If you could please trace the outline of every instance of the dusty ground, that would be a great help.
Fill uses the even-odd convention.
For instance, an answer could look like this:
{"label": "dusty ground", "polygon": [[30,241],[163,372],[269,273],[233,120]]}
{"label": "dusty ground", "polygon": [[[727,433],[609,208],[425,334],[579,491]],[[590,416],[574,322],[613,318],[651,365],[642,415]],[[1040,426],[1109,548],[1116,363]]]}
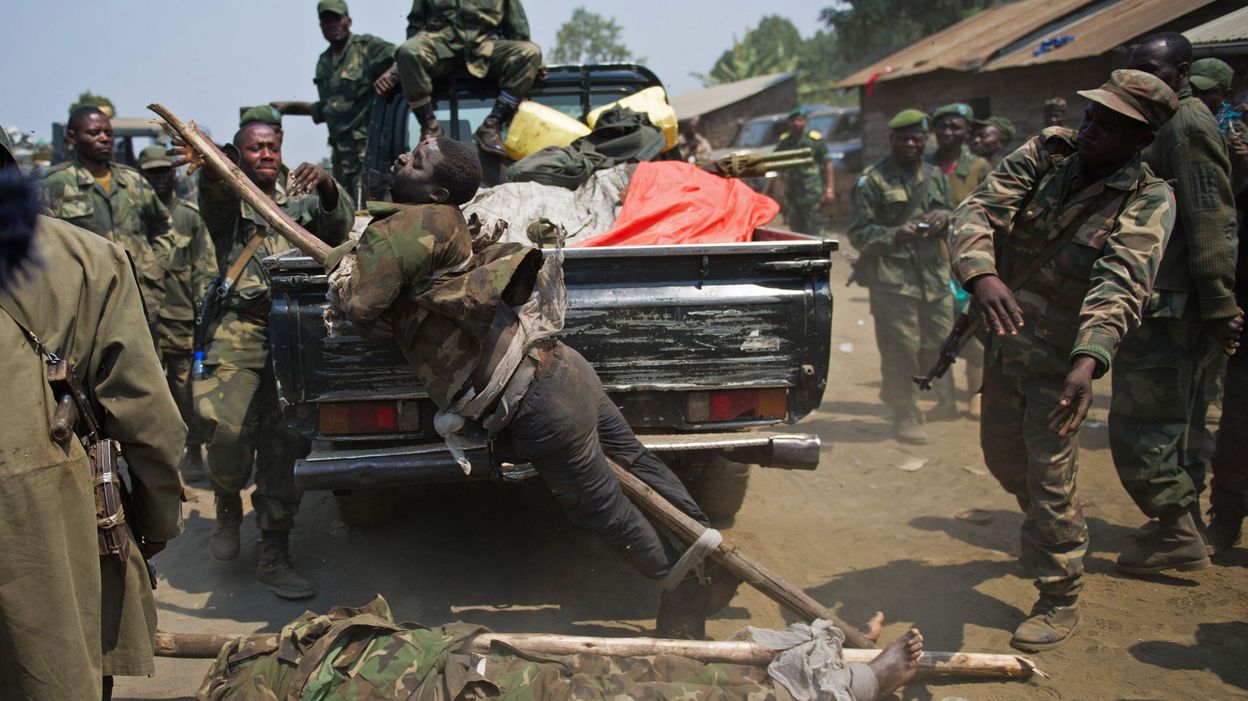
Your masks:
{"label": "dusty ground", "polygon": [[[921,449],[897,444],[878,398],[878,364],[864,290],[844,287],[846,267],[839,255],[833,277],[836,305],[831,376],[824,406],[796,428],[820,434],[825,445],[822,463],[815,472],[757,471],[744,507],[725,537],[829,606],[839,604],[842,617],[863,621],[877,608],[887,615],[887,639],[913,624],[922,628],[929,649],[1009,653],[1008,640],[1035,598],[1016,561],[1020,518],[1015,505],[981,466],[976,424],[968,419],[931,426],[934,441]],[[570,527],[538,484],[517,485],[451,485],[414,492],[409,512],[376,531],[349,531],[338,519],[329,494],[307,493],[292,546],[299,565],[321,591],[315,599],[296,603],[279,601],[253,582],[258,535],[250,519],[244,531],[243,555],[231,564],[216,563],[206,550],[212,515],[211,494],[197,489],[187,509],[187,531],[159,558],[161,627],[167,630],[240,633],[276,629],[305,610],[364,604],[375,592],[385,595],[398,618],[435,624],[462,618],[502,631],[624,636],[648,633],[657,604],[657,590],[591,535]],[[1032,657],[1051,678],[1022,682],[917,681],[896,696],[924,700],[1248,698],[1248,549],[1236,549],[1215,568],[1196,573],[1131,580],[1115,574],[1113,564],[1129,531],[1143,521],[1116,480],[1108,451],[1102,399],[1084,432],[1080,482],[1092,538],[1081,633],[1064,647]],[[193,695],[209,662],[160,659],[154,679],[118,679],[116,698],[185,698]],[[790,619],[759,593],[744,587],[730,606],[709,623],[709,633],[721,640],[745,625],[783,627]],[[953,515],[969,508],[986,509],[994,517],[987,526],[961,522]]]}

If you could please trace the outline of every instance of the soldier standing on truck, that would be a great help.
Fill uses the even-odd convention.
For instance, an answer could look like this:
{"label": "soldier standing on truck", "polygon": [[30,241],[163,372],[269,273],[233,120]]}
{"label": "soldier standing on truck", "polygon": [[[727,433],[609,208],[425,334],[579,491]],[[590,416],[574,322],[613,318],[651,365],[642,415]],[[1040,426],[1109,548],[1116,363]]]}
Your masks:
{"label": "soldier standing on truck", "polygon": [[315,123],[326,123],[329,133],[333,176],[357,202],[361,200],[361,176],[367,142],[369,121],[374,94],[385,95],[399,86],[392,69],[395,46],[380,38],[366,34],[353,34],[350,30],[352,22],[345,0],[322,0],[316,4],[322,35],[331,45],[319,57],[315,71],[318,100],[314,102],[277,101],[271,105],[283,114],[311,116]]}
{"label": "soldier standing on truck", "polygon": [[1106,373],[1123,338],[1138,325],[1174,219],[1172,190],[1142,163],[1139,154],[1178,107],[1177,97],[1164,83],[1140,71],[1118,70],[1098,89],[1078,93],[1090,100],[1080,132],[1050,126],[1008,157],[957,210],[950,239],[956,278],[975,300],[989,334],[988,365],[984,380],[981,444],[986,465],[1002,486],[1017,499],[1025,515],[1021,535],[1021,563],[1041,594],[1026,620],[1016,630],[1010,644],[1029,653],[1054,648],[1068,640],[1081,623],[1078,606],[1088,535],[1076,489],[1078,431],[1092,401],[1092,379]]}
{"label": "soldier standing on truck", "polygon": [[784,215],[790,230],[817,236],[822,235],[826,225],[826,208],[830,207],[835,199],[835,182],[834,167],[822,134],[817,131],[806,131],[807,122],[805,109],[798,106],[788,114],[789,130],[782,133],[776,151],[811,148],[813,162],[809,166],[787,170],[785,174]]}
{"label": "soldier standing on truck", "polygon": [[331,275],[329,301],[365,335],[393,338],[439,410],[434,422],[453,450],[467,432],[489,440],[508,462],[530,462],[573,522],[602,534],[643,576],[668,580],[656,622],[660,636],[702,638],[706,616],[727,604],[740,581],[715,565],[704,572],[674,569],[681,555],[625,495],[608,462],[608,456],[637,475],[681,511],[705,525],[710,523],[677,476],[639,441],[604,391],[594,370],[579,353],[552,337],[562,325],[563,307],[554,301],[562,284],[558,259],[543,266],[541,250],[517,243],[495,244],[475,253],[467,224],[459,209],[477,190],[482,171],[474,149],[446,137],[423,142],[396,161],[391,184],[394,203],[371,203],[374,219],[359,239],[332,250],[325,265]]}
{"label": "soldier standing on truck", "polygon": [[[855,186],[853,216],[848,234],[860,257],[854,268],[853,279],[868,289],[881,361],[881,399],[892,412],[897,439],[908,444],[925,444],[929,438],[923,428],[924,418],[917,405],[917,390],[911,378],[936,361],[942,341],[953,326],[953,296],[950,289],[948,254],[942,238],[949,221],[948,185],[939,168],[923,161],[922,152],[928,135],[929,115],[914,108],[900,111],[889,123],[891,154],[865,170]],[[950,378],[935,383],[938,415],[956,414]]]}
{"label": "soldier standing on truck", "polygon": [[[210,169],[203,170],[200,183],[199,208],[215,246],[218,269],[236,281],[226,296],[215,303],[215,314],[206,313],[200,335],[206,338],[202,373],[194,377],[194,407],[211,434],[207,448],[208,472],[216,497],[216,521],[209,545],[212,556],[221,561],[233,560],[239,554],[242,513],[241,492],[252,475],[253,455],[255,464],[252,502],[262,534],[257,578],[279,597],[295,599],[313,596],[314,588],[290,565],[289,538],[301,496],[292,475],[295,461],[308,453],[308,441],[287,427],[278,404],[270,354],[267,323],[271,303],[269,278],[260,263],[262,258],[287,249],[285,242]],[[354,220],[354,205],[348,194],[320,167],[305,162],[294,170],[286,187],[278,189],[278,180],[283,171],[280,136],[268,123],[250,121],[236,133],[233,143],[240,169],[294,220],[324,241],[335,244],[345,239]]]}
{"label": "soldier standing on truck", "polygon": [[185,482],[197,482],[205,480],[202,454],[206,436],[196,417],[192,401],[192,369],[195,308],[218,271],[213,244],[196,204],[175,196],[175,172],[164,146],[154,145],[143,149],[139,156],[139,170],[172,216],[172,245],[164,262],[167,268],[164,304],[159,313],[157,333],[167,380],[183,421],[188,427],[186,450],[179,468]]}
{"label": "soldier standing on truck", "polygon": [[541,49],[531,41],[528,21],[521,0],[481,0],[465,4],[457,0],[414,0],[408,19],[407,39],[395,52],[396,67],[404,95],[421,126],[420,140],[443,136],[444,132],[435,115],[432,101],[433,79],[450,75],[463,66],[475,78],[497,81],[500,91],[492,110],[475,132],[474,140],[483,151],[505,156],[501,131],[514,115],[519,105],[528,95],[541,67]]}

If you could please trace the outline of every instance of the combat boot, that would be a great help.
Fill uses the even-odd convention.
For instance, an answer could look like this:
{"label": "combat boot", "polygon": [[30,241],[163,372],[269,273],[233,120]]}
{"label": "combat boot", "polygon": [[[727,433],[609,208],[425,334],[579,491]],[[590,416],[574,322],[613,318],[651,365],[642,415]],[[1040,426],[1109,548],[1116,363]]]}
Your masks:
{"label": "combat boot", "polygon": [[240,547],[240,528],[242,520],[242,504],[241,495],[237,493],[217,493],[215,497],[215,522],[209,545],[212,556],[218,561],[230,561],[237,557]]}
{"label": "combat boot", "polygon": [[262,532],[260,557],[256,573],[257,580],[267,585],[268,589],[278,596],[285,599],[302,599],[314,596],[316,592],[312,585],[292,567],[289,552],[289,532],[266,530]]}
{"label": "combat boot", "polygon": [[1211,520],[1207,530],[1210,544],[1215,554],[1222,553],[1234,547],[1240,543],[1242,538],[1242,529],[1243,515],[1213,511]]}
{"label": "combat boot", "polygon": [[185,484],[204,483],[207,479],[203,458],[203,444],[188,444],[185,448],[179,467],[179,471]]}
{"label": "combat boot", "polygon": [[1142,575],[1153,574],[1167,570],[1191,571],[1202,570],[1211,565],[1206,544],[1196,519],[1192,514],[1195,506],[1159,518],[1156,528],[1142,530],[1131,542],[1117,560],[1117,568],[1124,573]]}
{"label": "combat boot", "polygon": [[705,624],[708,613],[710,594],[710,587],[695,574],[691,573],[671,591],[662,591],[659,608],[656,618],[656,637],[676,639],[706,640]]}
{"label": "combat boot", "polygon": [[894,420],[894,424],[897,440],[903,443],[915,445],[920,445],[928,443],[928,436],[923,427],[922,415],[916,411],[898,417]]}
{"label": "combat boot", "polygon": [[502,130],[517,110],[517,106],[498,98],[495,103],[491,112],[474,133],[474,140],[481,150],[501,156],[506,155],[501,134]]}
{"label": "combat boot", "polygon": [[434,112],[433,104],[431,100],[426,99],[426,101],[418,105],[412,105],[411,109],[419,124],[421,129],[420,136],[420,140],[435,139],[444,137],[445,133]]}
{"label": "combat boot", "polygon": [[1016,630],[1010,642],[1011,646],[1025,652],[1038,652],[1052,649],[1066,642],[1077,630],[1081,622],[1081,617],[1075,597],[1062,598],[1042,596],[1033,607],[1029,616]]}

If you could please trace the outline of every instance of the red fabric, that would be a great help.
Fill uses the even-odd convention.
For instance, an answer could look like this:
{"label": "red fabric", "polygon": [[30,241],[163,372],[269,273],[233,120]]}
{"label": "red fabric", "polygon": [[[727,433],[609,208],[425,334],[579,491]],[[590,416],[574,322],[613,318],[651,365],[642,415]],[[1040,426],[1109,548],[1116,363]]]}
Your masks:
{"label": "red fabric", "polygon": [[614,227],[608,231],[581,242],[576,246],[657,245],[742,242],[750,240],[754,229],[765,224],[777,215],[780,206],[772,199],[757,193],[740,180],[712,175],[688,163],[664,161],[639,163],[628,187],[623,205]]}

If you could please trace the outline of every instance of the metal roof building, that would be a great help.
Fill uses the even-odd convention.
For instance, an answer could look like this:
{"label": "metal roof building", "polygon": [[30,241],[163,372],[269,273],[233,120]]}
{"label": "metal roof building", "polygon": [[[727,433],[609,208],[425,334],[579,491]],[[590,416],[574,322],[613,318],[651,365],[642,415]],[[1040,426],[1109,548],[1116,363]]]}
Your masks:
{"label": "metal roof building", "polygon": [[755,77],[684,93],[668,98],[679,120],[698,118],[702,132],[715,148],[726,146],[735,133],[739,122],[750,118],[772,113],[788,111],[797,106],[797,71]]}

